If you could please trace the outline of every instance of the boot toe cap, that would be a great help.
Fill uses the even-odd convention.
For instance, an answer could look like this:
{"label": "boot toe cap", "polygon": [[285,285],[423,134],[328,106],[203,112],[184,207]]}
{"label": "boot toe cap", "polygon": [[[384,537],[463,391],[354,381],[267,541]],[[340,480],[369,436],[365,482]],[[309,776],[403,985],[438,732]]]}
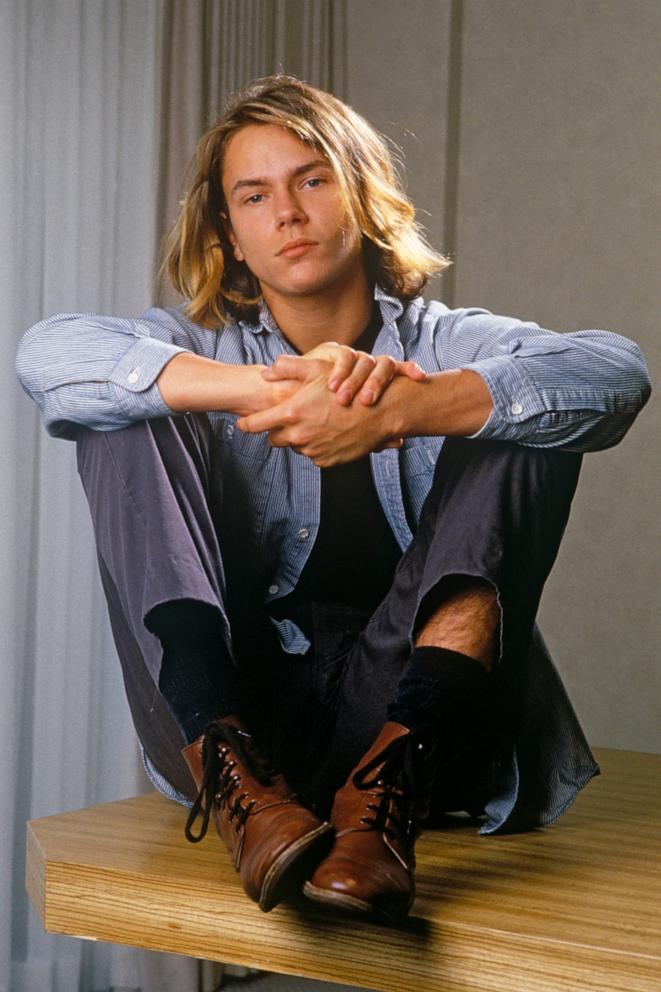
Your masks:
{"label": "boot toe cap", "polygon": [[338,905],[364,912],[378,911],[390,916],[401,916],[407,913],[413,901],[414,890],[412,878],[402,871],[392,870],[377,861],[345,856],[335,856],[331,855],[321,863],[304,888],[305,894],[315,901]]}

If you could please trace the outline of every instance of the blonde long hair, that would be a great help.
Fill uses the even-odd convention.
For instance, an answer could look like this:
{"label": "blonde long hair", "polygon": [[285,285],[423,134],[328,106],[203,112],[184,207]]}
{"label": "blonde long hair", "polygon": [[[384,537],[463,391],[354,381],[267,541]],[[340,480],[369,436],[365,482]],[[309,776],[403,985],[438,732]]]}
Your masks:
{"label": "blonde long hair", "polygon": [[189,179],[178,217],[166,240],[163,266],[176,290],[187,300],[184,311],[193,322],[211,329],[240,318],[255,320],[261,297],[259,285],[245,263],[235,260],[226,231],[227,206],[222,189],[223,156],[229,137],[248,124],[274,124],[287,128],[328,160],[349,215],[354,217],[362,234],[368,275],[388,293],[407,301],[420,293],[430,276],[451,264],[450,260],[432,250],[425,241],[415,220],[415,210],[401,187],[389,149],[377,132],[358,114],[334,96],[290,76],[276,75],[255,81],[234,96],[223,115],[202,135],[189,171]]}

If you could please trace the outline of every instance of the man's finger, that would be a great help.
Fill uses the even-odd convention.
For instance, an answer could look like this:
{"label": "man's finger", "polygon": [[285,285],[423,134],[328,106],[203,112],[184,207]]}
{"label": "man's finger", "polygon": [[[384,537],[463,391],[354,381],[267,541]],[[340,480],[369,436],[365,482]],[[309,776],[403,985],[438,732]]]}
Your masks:
{"label": "man's finger", "polygon": [[342,405],[349,406],[366,381],[370,376],[375,368],[377,363],[376,359],[366,353],[359,352],[355,364],[351,373],[345,380],[339,388],[336,395],[338,400]]}
{"label": "man's finger", "polygon": [[347,379],[355,367],[358,357],[358,353],[353,349],[346,346],[338,346],[338,350],[334,361],[334,365],[329,377],[328,385],[331,390],[336,391]]}
{"label": "man's finger", "polygon": [[324,342],[316,346],[309,351],[304,353],[302,357],[315,359],[318,358],[334,363],[338,349],[346,347],[332,341],[330,342]]}
{"label": "man's finger", "polygon": [[377,357],[375,367],[373,371],[367,379],[359,392],[358,397],[364,405],[369,405],[377,402],[392,380],[396,372],[396,362],[389,356],[383,355]]}
{"label": "man's finger", "polygon": [[308,359],[301,356],[280,356],[272,366],[261,373],[263,378],[268,381],[276,381],[286,379],[293,379],[301,381],[305,381],[320,374],[322,368],[316,359]]}
{"label": "man's finger", "polygon": [[266,431],[271,431],[276,428],[283,427],[291,422],[291,415],[289,409],[286,404],[279,404],[265,410],[254,413],[245,417],[241,417],[236,420],[236,425],[243,433],[260,433]]}
{"label": "man's finger", "polygon": [[386,355],[377,356],[375,368],[360,390],[358,397],[363,404],[368,405],[376,403],[383,394],[395,375],[403,375],[414,381],[422,382],[428,378],[427,373],[423,371],[417,363],[412,361],[397,361]]}
{"label": "man's finger", "polygon": [[397,374],[402,374],[415,381],[424,381],[428,378],[428,374],[414,361],[409,360],[404,362],[399,361],[395,363],[395,370]]}
{"label": "man's finger", "polygon": [[300,434],[293,429],[289,428],[277,428],[268,432],[268,441],[271,446],[281,448],[288,447],[298,454],[310,457],[310,453],[311,449],[308,443],[302,438]]}
{"label": "man's finger", "polygon": [[380,447],[375,449],[376,452],[380,452],[386,449],[391,448],[401,448],[403,445],[403,441],[404,439],[400,437],[388,440],[388,441],[383,443]]}
{"label": "man's finger", "polygon": [[276,428],[268,432],[268,438],[269,444],[273,447],[293,447],[287,439],[285,430],[281,428]]}

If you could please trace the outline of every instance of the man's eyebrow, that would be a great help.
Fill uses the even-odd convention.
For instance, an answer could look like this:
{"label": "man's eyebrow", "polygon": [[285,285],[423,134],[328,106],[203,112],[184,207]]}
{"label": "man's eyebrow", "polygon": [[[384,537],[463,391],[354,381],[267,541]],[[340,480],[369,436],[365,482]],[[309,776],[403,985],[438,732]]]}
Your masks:
{"label": "man's eyebrow", "polygon": [[[301,165],[294,169],[290,174],[289,178],[295,178],[309,171],[320,167],[331,168],[327,160],[323,159],[315,159]],[[257,186],[264,186],[269,184],[269,180],[265,178],[257,177],[238,180],[231,189],[230,196],[233,196],[236,191],[242,188]]]}

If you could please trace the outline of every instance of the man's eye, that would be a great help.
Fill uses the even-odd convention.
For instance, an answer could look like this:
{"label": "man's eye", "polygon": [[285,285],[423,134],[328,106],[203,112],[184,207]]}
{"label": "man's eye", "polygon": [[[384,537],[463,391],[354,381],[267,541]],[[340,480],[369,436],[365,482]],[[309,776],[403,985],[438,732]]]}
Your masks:
{"label": "man's eye", "polygon": [[319,177],[313,177],[305,181],[304,185],[309,186],[312,184],[311,188],[316,188],[324,182],[323,178]]}
{"label": "man's eye", "polygon": [[245,203],[260,203],[263,198],[263,194],[254,194],[246,199]]}

